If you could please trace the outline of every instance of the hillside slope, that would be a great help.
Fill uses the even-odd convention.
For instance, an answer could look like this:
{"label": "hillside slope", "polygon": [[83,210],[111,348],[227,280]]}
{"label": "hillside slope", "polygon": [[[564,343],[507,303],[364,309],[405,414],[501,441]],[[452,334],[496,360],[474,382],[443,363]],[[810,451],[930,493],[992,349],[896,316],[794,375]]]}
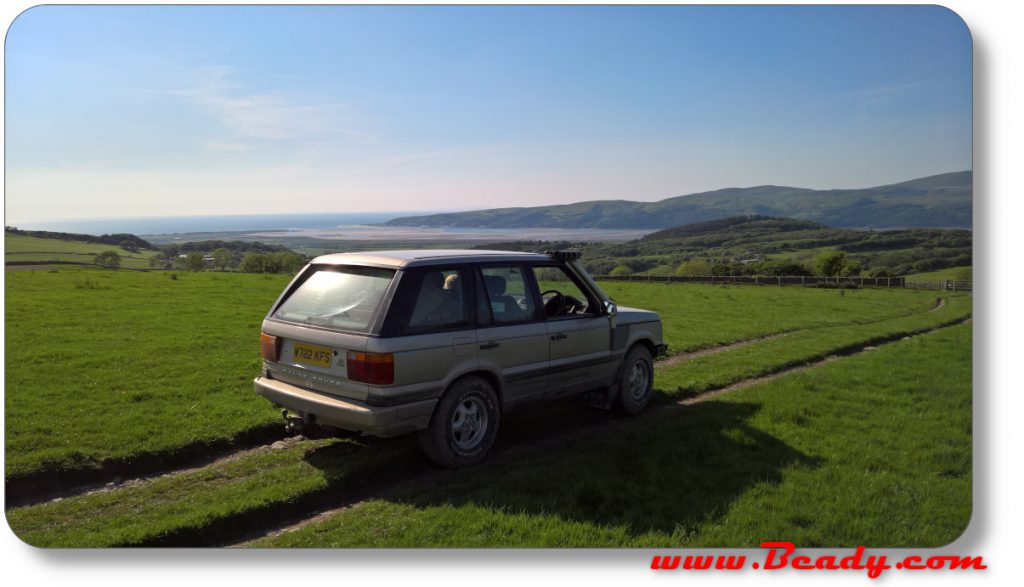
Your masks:
{"label": "hillside slope", "polygon": [[836,228],[807,221],[754,215],[727,218],[676,227],[652,233],[639,240],[623,243],[532,242],[491,243],[479,247],[509,250],[541,251],[551,249],[576,249],[581,251],[583,265],[593,274],[607,274],[617,267],[624,266],[632,273],[671,274],[683,261],[700,260],[708,262],[717,274],[728,275],[794,275],[818,255],[827,251],[843,251],[864,270],[896,275],[968,265],[972,262],[972,232],[961,229],[922,228],[876,231]]}
{"label": "hillside slope", "polygon": [[970,228],[972,223],[972,171],[963,171],[921,178],[890,185],[861,189],[816,190],[779,186],[762,186],[747,188],[729,188],[649,202],[621,200],[603,200],[551,206],[495,209],[397,218],[386,223],[393,226],[405,226],[594,228],[660,229],[742,215],[759,215],[806,220],[841,228]]}

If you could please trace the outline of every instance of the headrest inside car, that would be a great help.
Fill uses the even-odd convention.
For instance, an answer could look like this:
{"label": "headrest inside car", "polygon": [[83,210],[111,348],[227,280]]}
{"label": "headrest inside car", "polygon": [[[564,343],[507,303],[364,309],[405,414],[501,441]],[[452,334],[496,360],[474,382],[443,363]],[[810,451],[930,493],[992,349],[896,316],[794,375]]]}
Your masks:
{"label": "headrest inside car", "polygon": [[442,272],[436,271],[427,273],[424,277],[423,288],[427,288],[435,290],[443,289],[445,278]]}
{"label": "headrest inside car", "polygon": [[491,297],[495,297],[504,295],[506,288],[506,282],[505,278],[498,276],[486,275],[484,278],[488,294]]}

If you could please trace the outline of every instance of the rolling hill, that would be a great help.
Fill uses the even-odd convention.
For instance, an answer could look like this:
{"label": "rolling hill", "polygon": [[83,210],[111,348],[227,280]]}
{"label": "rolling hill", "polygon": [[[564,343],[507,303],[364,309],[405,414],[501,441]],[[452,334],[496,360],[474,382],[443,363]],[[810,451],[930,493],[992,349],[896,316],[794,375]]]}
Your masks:
{"label": "rolling hill", "polygon": [[770,185],[746,188],[729,188],[649,202],[618,200],[589,201],[570,204],[535,207],[507,208],[396,218],[386,224],[393,226],[432,226],[511,228],[534,227],[563,228],[601,228],[660,229],[742,215],[761,215],[811,221],[839,228],[970,228],[972,224],[972,171],[962,171],[921,178],[895,184],[863,189],[818,190]]}
{"label": "rolling hill", "polygon": [[877,231],[837,228],[809,221],[753,215],[732,217],[671,228],[649,234],[640,239],[624,243],[530,242],[493,243],[478,247],[509,250],[540,251],[552,249],[574,249],[582,251],[582,262],[591,273],[604,275],[623,265],[630,273],[651,274],[672,274],[683,261],[700,260],[709,263],[719,275],[796,275],[818,255],[830,251],[843,251],[868,274],[901,275],[971,265],[973,234],[963,229],[918,228]]}
{"label": "rolling hill", "polygon": [[[149,268],[149,259],[155,251],[136,249],[133,245],[135,241],[131,239],[121,239],[130,247],[127,249],[119,246],[97,242],[85,242],[63,238],[49,238],[34,236],[18,231],[5,231],[4,240],[4,260],[6,265],[61,263],[92,265],[97,255],[106,251],[115,251],[121,258],[121,267],[136,269]],[[32,235],[47,234],[64,234],[62,233],[46,233],[42,231],[35,231]]]}

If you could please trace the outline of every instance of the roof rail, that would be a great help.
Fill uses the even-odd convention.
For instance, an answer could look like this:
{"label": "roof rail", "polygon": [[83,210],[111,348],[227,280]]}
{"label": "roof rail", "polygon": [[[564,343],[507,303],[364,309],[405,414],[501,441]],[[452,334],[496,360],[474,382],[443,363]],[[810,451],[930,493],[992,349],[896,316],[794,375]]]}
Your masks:
{"label": "roof rail", "polygon": [[582,253],[578,251],[563,251],[549,250],[544,253],[553,257],[556,259],[564,261],[569,261],[579,259]]}

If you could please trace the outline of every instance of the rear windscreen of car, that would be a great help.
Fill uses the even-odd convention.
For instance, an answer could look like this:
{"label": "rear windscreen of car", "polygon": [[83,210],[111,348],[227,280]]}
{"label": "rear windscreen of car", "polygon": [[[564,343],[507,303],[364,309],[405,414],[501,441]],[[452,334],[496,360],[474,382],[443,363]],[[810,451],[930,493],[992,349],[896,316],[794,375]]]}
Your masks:
{"label": "rear windscreen of car", "polygon": [[395,270],[378,268],[349,266],[334,266],[310,269],[311,273],[275,311],[272,317],[286,321],[335,328],[349,331],[366,332],[369,328],[391,281],[395,274]]}

